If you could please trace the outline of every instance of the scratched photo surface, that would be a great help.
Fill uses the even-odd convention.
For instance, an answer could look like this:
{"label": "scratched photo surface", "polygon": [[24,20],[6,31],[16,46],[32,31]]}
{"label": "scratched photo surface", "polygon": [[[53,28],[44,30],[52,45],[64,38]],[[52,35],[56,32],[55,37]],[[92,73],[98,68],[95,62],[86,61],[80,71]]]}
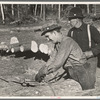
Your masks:
{"label": "scratched photo surface", "polygon": [[[62,96],[67,96],[65,97],[72,96],[70,97],[77,96],[100,96],[100,68],[96,67],[96,79],[95,88],[93,89],[85,90],[83,91],[79,83],[76,81],[72,79],[66,79],[66,75],[62,75],[64,71],[62,68],[58,70],[52,74],[47,75],[44,82],[39,83],[35,81],[35,76],[38,72],[41,67],[45,65],[48,60],[54,49],[54,45],[52,42],[48,42],[46,38],[43,36],[41,36],[42,31],[43,33],[43,28],[49,25],[57,23],[58,24],[62,26],[61,31],[64,36],[67,36],[68,32],[71,28],[70,22],[69,21],[67,17],[71,8],[72,9],[74,7],[78,7],[82,9],[82,14],[85,16],[83,20],[84,23],[94,25],[100,33],[100,4],[95,4],[77,3],[71,2],[73,3],[56,3],[58,4],[52,3],[42,3],[33,3],[28,2],[30,3],[14,3],[10,3],[6,4],[4,3],[0,3],[0,56],[0,97],[51,97],[56,96],[60,98]],[[92,61],[89,63],[91,63],[95,66],[97,66],[97,59],[92,59],[96,61]]]}

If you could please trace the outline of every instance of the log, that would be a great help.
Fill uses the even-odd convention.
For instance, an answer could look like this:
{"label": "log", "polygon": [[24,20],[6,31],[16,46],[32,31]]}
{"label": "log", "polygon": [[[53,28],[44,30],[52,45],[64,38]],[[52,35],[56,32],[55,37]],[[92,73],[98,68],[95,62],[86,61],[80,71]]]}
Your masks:
{"label": "log", "polygon": [[9,23],[11,24],[21,23],[21,20],[19,19],[17,20],[16,20],[12,22]]}
{"label": "log", "polygon": [[14,44],[19,43],[18,38],[14,36],[15,37],[11,37],[10,42],[10,44]]}
{"label": "log", "polygon": [[18,47],[13,47],[15,48],[11,48],[11,52],[14,53],[18,52],[19,50],[20,52],[20,48]]}
{"label": "log", "polygon": [[20,46],[16,46],[11,48],[10,51],[13,53],[20,52],[24,52],[28,50],[30,50],[30,48],[26,48],[22,45]]}
{"label": "log", "polygon": [[46,54],[51,55],[51,54],[54,50],[54,44],[50,42],[46,43],[43,43],[39,45],[39,49],[42,53]]}
{"label": "log", "polygon": [[[31,50],[29,46],[28,48],[28,44],[27,47],[26,47],[22,45],[20,46],[16,46],[11,48],[10,51],[13,53],[20,52],[24,52],[30,50]],[[29,43],[29,45],[30,45],[30,44]]]}
{"label": "log", "polygon": [[7,51],[8,49],[8,47],[5,42],[1,42],[0,45],[0,50]]}
{"label": "log", "polygon": [[30,51],[30,50],[34,53],[38,52],[39,51],[45,54],[51,55],[51,54],[54,49],[54,44],[50,42],[38,44],[36,41],[32,40],[32,41],[25,43],[17,43],[19,42],[11,44],[13,43],[11,41],[11,43],[8,47],[7,54],[10,50],[12,53],[21,52]]}
{"label": "log", "polygon": [[42,53],[47,54],[48,54],[48,46],[45,44],[40,44],[39,47],[39,49]]}
{"label": "log", "polygon": [[[12,53],[20,51],[21,52],[27,51],[30,50],[35,53],[38,51],[38,47],[39,43],[38,45],[34,40],[31,40],[30,37],[27,41],[22,39],[19,37],[17,38],[16,36],[12,36],[14,37],[11,37],[10,41],[10,45],[9,43],[8,46],[9,50],[7,52],[11,51]],[[26,40],[28,38],[27,36]],[[23,36],[22,38],[24,38]],[[20,41],[19,42],[19,40],[20,40]],[[22,40],[22,41],[21,42],[21,40]],[[38,40],[37,39],[37,41],[38,41]]]}
{"label": "log", "polygon": [[9,51],[13,52],[11,53],[19,52],[23,52],[31,50],[34,54],[35,53],[38,51],[38,46],[36,42],[35,41],[31,41],[31,42],[20,44],[21,43],[11,44],[9,47]]}
{"label": "log", "polygon": [[23,52],[31,50],[31,43],[26,43],[28,44],[22,44],[20,47],[20,52]]}
{"label": "log", "polygon": [[24,46],[20,46],[20,51],[23,52],[25,51]]}
{"label": "log", "polygon": [[[10,50],[12,53],[18,52],[22,52],[31,50],[34,54],[35,53],[39,51],[39,50],[43,53],[50,55],[53,49],[51,48],[55,48],[52,46],[52,43],[48,42],[45,40],[44,41],[40,39],[39,40],[35,39],[34,40],[30,38],[27,37],[26,40],[23,36],[21,39],[20,37],[16,36],[18,37],[14,36],[12,38],[11,36],[10,43],[8,43],[8,47],[7,54]],[[41,47],[41,42],[42,44],[42,50]],[[22,39],[23,38],[24,38],[24,40]],[[40,50],[39,48],[40,46]]]}
{"label": "log", "polygon": [[8,49],[10,49],[6,52],[10,52],[10,50],[13,54],[14,53],[18,51],[20,51],[19,46],[20,48],[20,44],[18,43],[14,44],[12,44],[8,46]]}
{"label": "log", "polygon": [[31,51],[35,53],[38,51],[38,45],[35,41],[31,41]]}

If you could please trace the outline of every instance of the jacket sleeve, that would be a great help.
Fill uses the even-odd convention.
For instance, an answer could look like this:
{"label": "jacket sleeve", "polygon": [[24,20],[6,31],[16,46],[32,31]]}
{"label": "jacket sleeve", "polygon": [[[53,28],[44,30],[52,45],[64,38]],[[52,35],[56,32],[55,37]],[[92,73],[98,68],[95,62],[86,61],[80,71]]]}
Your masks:
{"label": "jacket sleeve", "polygon": [[50,64],[49,68],[54,68],[55,67],[59,69],[61,67],[62,67],[69,56],[72,49],[73,44],[70,42],[73,42],[69,40],[71,39],[67,39],[67,40],[62,42],[60,45],[60,47],[56,56],[53,62]]}
{"label": "jacket sleeve", "polygon": [[56,49],[54,49],[54,50],[50,56],[49,60],[47,61],[46,66],[48,66],[53,62],[55,58],[57,53]]}
{"label": "jacket sleeve", "polygon": [[71,37],[71,28],[68,32],[68,35],[66,36]]}
{"label": "jacket sleeve", "polygon": [[95,27],[91,26],[90,28],[91,32],[91,39],[93,39],[93,40],[96,44],[96,46],[95,47],[91,49],[94,55],[95,56],[99,54],[100,52],[100,33],[99,32]]}

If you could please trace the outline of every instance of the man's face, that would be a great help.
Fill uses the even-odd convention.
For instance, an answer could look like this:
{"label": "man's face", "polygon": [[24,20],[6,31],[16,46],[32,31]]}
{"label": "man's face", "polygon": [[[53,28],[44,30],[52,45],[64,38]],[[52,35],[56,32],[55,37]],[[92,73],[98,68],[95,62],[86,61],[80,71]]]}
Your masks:
{"label": "man's face", "polygon": [[71,26],[74,27],[77,25],[78,21],[78,19],[71,19],[70,22]]}
{"label": "man's face", "polygon": [[45,36],[48,41],[52,41],[54,43],[58,42],[57,41],[57,37],[55,32],[47,32],[45,35]]}

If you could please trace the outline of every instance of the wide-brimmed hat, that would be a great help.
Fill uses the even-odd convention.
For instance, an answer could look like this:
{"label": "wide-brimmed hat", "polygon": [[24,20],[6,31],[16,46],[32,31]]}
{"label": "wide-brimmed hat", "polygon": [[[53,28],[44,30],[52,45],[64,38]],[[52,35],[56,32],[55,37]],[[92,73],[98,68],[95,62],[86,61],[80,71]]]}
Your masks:
{"label": "wide-brimmed hat", "polygon": [[69,20],[72,19],[79,18],[80,19],[84,18],[83,13],[82,15],[82,10],[81,9],[77,7],[73,7],[70,11],[68,16]]}
{"label": "wide-brimmed hat", "polygon": [[41,35],[42,36],[46,34],[46,33],[54,30],[61,29],[61,26],[57,25],[58,24],[54,24],[43,28],[43,30],[41,31],[43,31]]}

